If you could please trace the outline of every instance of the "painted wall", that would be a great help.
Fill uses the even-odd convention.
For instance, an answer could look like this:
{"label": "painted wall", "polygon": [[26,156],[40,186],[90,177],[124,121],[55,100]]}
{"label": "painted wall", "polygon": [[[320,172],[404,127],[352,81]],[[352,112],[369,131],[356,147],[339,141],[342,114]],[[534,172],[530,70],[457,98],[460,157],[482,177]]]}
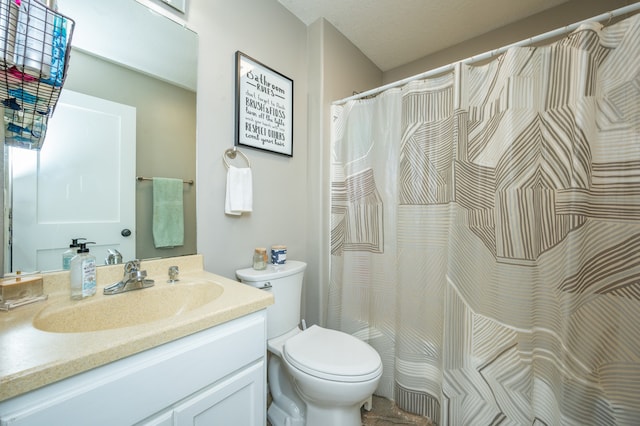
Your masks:
{"label": "painted wall", "polygon": [[[253,248],[282,244],[288,246],[288,258],[310,262],[310,256],[307,250],[307,207],[308,203],[307,174],[308,163],[307,106],[308,81],[306,47],[307,27],[274,0],[191,0],[188,19],[189,26],[199,34],[197,137],[197,188],[198,252],[204,255],[206,269],[235,280],[235,269],[251,266]],[[222,158],[224,151],[234,146],[235,94],[235,53],[237,49],[294,80],[293,158],[248,148],[239,148],[250,158],[253,175],[253,212],[239,216],[227,216],[224,212],[226,173]],[[243,167],[242,159],[238,156],[231,164]]]}
{"label": "painted wall", "polygon": [[[199,34],[197,180],[198,252],[204,255],[206,269],[234,279],[236,269],[250,266],[253,247],[285,244],[288,248],[288,258],[307,262],[302,312],[308,324],[321,323],[326,282],[328,236],[328,154],[329,128],[328,113],[330,100],[378,86],[383,74],[360,52],[328,23],[322,20],[308,28],[275,0],[242,0],[231,3],[221,0],[191,0],[187,21],[189,27]],[[253,176],[254,212],[238,217],[224,215],[226,171],[222,161],[224,150],[234,145],[235,94],[235,68],[234,55],[237,49],[294,80],[294,126],[293,157],[289,158],[244,147],[240,148],[251,160]],[[232,164],[243,165],[237,157]],[[355,69],[361,70],[360,76],[351,72]]]}

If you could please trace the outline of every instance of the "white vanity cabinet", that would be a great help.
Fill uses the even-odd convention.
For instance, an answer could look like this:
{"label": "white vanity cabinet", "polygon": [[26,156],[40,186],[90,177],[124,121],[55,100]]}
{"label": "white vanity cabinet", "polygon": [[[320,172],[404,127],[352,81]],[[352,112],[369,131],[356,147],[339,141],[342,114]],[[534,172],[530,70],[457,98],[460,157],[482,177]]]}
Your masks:
{"label": "white vanity cabinet", "polygon": [[75,425],[199,425],[220,424],[256,426],[266,424],[266,310],[262,310],[71,377],[0,403],[0,425],[33,426],[46,424]]}

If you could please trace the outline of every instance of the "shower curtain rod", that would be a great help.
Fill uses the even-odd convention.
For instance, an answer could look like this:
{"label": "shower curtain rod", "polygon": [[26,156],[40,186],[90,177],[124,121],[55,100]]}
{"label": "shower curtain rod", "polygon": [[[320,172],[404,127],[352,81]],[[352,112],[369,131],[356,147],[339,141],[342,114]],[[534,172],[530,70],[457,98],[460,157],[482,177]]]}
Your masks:
{"label": "shower curtain rod", "polygon": [[491,58],[500,54],[513,47],[519,47],[533,44],[550,38],[568,33],[574,30],[584,23],[609,19],[622,15],[640,10],[640,2],[635,3],[618,9],[560,28],[496,49],[449,64],[394,82],[336,101],[332,102],[332,105],[341,105],[349,101],[376,95],[386,90],[400,86],[412,81],[426,78],[452,70],[458,63],[465,64],[470,64]]}

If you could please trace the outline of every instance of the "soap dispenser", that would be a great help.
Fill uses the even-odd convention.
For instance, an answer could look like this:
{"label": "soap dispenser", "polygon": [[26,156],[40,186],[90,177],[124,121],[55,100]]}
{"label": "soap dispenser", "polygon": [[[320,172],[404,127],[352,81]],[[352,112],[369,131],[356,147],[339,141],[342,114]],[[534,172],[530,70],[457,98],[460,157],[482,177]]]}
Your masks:
{"label": "soap dispenser", "polygon": [[79,243],[79,248],[75,257],[71,260],[70,267],[71,291],[71,298],[76,300],[92,296],[96,293],[96,259],[85,245],[90,244],[95,244],[92,242]]}
{"label": "soap dispenser", "polygon": [[74,238],[69,246],[69,249],[64,252],[62,256],[62,270],[70,270],[70,265],[72,258],[76,256],[79,245],[78,240],[86,240],[86,238]]}

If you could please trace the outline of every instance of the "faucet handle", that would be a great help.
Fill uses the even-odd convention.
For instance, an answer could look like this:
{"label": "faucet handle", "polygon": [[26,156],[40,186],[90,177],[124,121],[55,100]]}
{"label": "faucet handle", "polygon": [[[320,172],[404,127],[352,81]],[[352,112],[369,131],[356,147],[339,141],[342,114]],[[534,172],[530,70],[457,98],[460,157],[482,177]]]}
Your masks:
{"label": "faucet handle", "polygon": [[178,281],[179,267],[177,266],[170,266],[168,270],[168,272],[169,278],[168,283],[173,283],[177,281]]}
{"label": "faucet handle", "polygon": [[126,274],[137,271],[140,269],[140,259],[137,259],[126,262],[124,268]]}

